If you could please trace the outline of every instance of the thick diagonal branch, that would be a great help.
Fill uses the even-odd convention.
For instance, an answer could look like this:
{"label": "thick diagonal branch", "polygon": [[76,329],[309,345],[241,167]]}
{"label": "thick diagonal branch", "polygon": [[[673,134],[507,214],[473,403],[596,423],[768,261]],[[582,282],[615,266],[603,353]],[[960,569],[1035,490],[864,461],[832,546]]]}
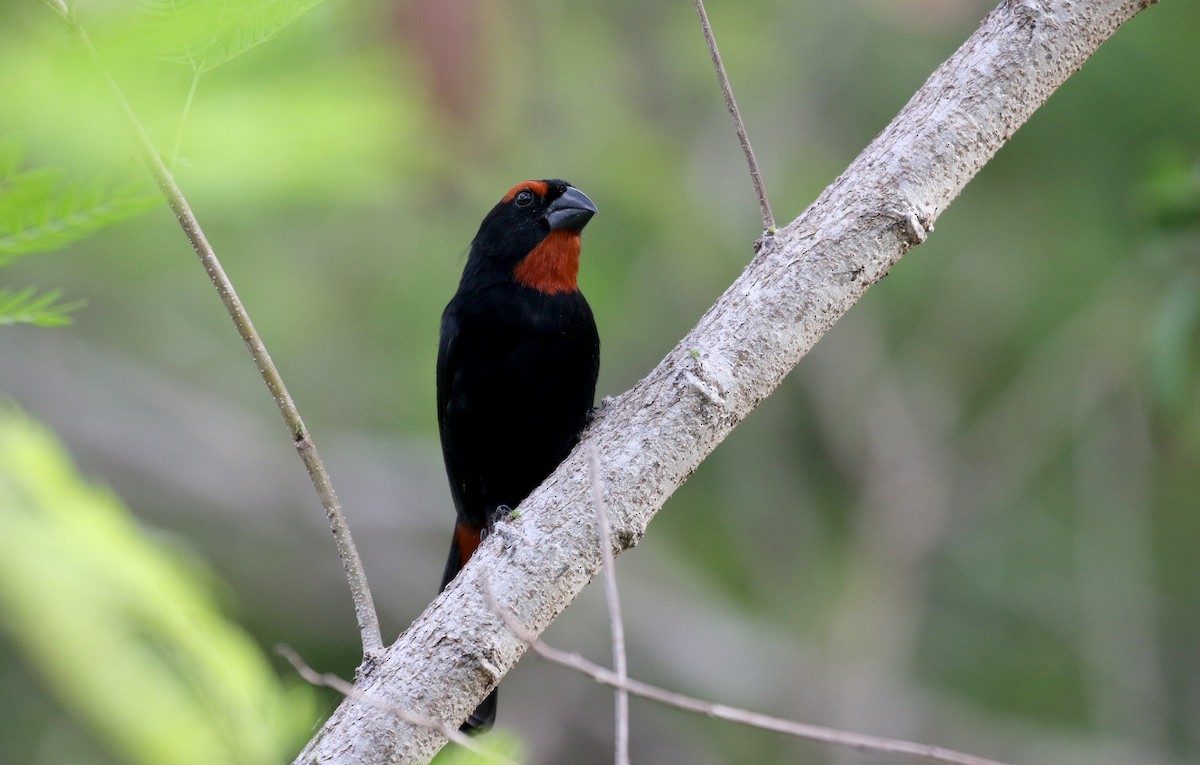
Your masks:
{"label": "thick diagonal branch", "polygon": [[[601,569],[585,449],[594,448],[604,468],[603,485],[617,553],[634,545],[664,502],[721,440],[758,405],[834,323],[912,247],[924,241],[937,218],[975,174],[1048,97],[1124,22],[1151,3],[1144,0],[1006,0],[912,98],[897,117],[801,216],[762,242],[749,265],[696,326],[643,381],[607,404],[580,446],[522,506],[518,516],[500,524],[456,580],[358,682],[359,690],[386,703],[454,723],[463,719],[520,657],[527,645],[505,626],[483,594],[481,581],[492,581],[497,604],[538,636]],[[445,741],[436,732],[403,723],[371,706],[347,699],[295,762],[356,763],[426,762]]]}

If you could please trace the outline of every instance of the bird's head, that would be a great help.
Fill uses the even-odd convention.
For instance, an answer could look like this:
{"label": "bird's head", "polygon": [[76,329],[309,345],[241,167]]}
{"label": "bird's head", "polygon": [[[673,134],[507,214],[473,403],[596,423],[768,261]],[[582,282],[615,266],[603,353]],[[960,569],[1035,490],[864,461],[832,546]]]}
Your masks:
{"label": "bird's head", "polygon": [[468,272],[513,280],[526,287],[548,294],[575,291],[580,251],[580,232],[596,212],[596,207],[586,195],[562,179],[524,181],[512,187],[485,217],[472,244]]}

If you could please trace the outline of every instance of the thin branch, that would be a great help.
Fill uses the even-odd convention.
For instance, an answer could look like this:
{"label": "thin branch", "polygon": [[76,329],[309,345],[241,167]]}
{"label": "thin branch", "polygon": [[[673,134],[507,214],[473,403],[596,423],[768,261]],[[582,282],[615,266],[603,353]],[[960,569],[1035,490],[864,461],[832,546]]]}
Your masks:
{"label": "thin branch", "polygon": [[309,474],[327,515],[350,587],[363,646],[364,660],[378,655],[384,648],[376,613],[361,560],[351,537],[347,523],[325,467],[280,375],[190,207],[143,125],[87,34],[59,0],[45,0],[66,21],[72,34],[80,40],[103,74],[112,93],[128,120],[139,145],[145,163],[167,201],[215,287],[277,405]]}
{"label": "thin branch", "polygon": [[[169,170],[173,173],[179,158],[184,134],[201,75],[200,70],[194,70],[192,81],[183,107],[170,156]],[[189,60],[192,55],[188,49]]]}
{"label": "thin branch", "polygon": [[64,0],[43,0],[44,3],[57,13],[65,20],[69,20],[71,15],[69,9]]}
{"label": "thin branch", "polygon": [[355,701],[382,709],[406,722],[438,732],[454,743],[482,757],[502,765],[520,765],[516,761],[481,746],[457,729],[440,721],[415,713],[397,706],[382,703],[358,690],[345,680],[333,673],[319,673],[309,666],[290,646],[279,644],[275,646],[276,653],[286,659],[306,682],[316,686],[327,687]]}
{"label": "thin branch", "polygon": [[[603,572],[610,625],[615,672],[623,684],[627,678],[627,667],[623,621],[615,573],[608,510],[603,498],[602,479],[599,459],[594,446],[588,446],[588,458],[591,488],[597,521],[599,541],[603,562]],[[615,695],[615,765],[630,765],[629,744],[629,715],[628,692],[626,688],[618,686]]]}
{"label": "thin branch", "polygon": [[498,605],[490,588],[485,585],[484,590],[489,602],[510,630],[537,654],[548,661],[584,674],[601,683],[665,705],[748,726],[814,741],[847,747],[862,751],[913,757],[944,765],[1006,765],[1000,762],[937,746],[875,736],[791,721],[721,704],[716,704],[673,692],[636,680],[628,678],[588,660],[578,654],[560,650],[547,645],[517,622],[512,615]]}
{"label": "thin branch", "polygon": [[693,4],[698,15],[720,85],[747,163],[751,179],[758,197],[765,232],[772,235],[775,230],[775,221],[763,180],[727,75],[722,61],[704,5],[702,0],[693,0]]}

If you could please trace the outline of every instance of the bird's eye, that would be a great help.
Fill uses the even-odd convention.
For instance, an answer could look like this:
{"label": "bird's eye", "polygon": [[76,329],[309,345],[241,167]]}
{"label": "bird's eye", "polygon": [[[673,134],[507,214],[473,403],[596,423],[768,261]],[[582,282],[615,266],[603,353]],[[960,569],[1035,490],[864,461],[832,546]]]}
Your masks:
{"label": "bird's eye", "polygon": [[529,190],[523,190],[516,195],[515,200],[518,207],[525,207],[529,205],[533,202],[534,196]]}

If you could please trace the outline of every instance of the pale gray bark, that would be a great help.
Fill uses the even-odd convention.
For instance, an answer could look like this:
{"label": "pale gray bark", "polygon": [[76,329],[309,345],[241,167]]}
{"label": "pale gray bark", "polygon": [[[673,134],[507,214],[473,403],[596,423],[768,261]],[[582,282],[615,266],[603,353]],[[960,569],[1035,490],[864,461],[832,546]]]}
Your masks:
{"label": "pale gray bark", "polygon": [[[1124,22],[1153,2],[1149,0],[1042,0],[1002,3],[963,46],[933,74],[897,117],[802,215],[763,242],[748,267],[666,358],[633,389],[608,402],[584,439],[599,454],[616,553],[634,546],[667,498],[746,415],[771,392],[826,331],[910,248],[924,241],[937,218],[973,176],[1048,97]],[[488,581],[498,603],[535,634],[540,634],[602,568],[585,450],[579,449],[522,505],[518,516],[500,524],[451,586],[382,655],[370,658],[361,670],[355,687],[378,703],[345,700],[295,763],[424,763],[445,743],[438,733],[401,722],[386,707],[394,706],[446,721],[460,721],[525,652],[525,646],[490,608],[481,583]]]}

